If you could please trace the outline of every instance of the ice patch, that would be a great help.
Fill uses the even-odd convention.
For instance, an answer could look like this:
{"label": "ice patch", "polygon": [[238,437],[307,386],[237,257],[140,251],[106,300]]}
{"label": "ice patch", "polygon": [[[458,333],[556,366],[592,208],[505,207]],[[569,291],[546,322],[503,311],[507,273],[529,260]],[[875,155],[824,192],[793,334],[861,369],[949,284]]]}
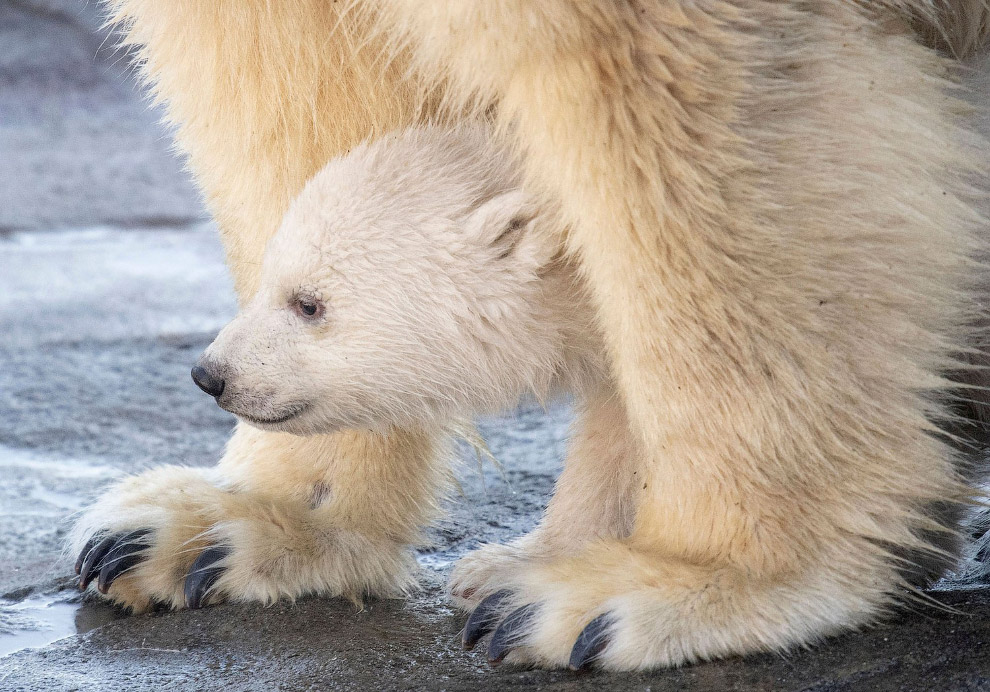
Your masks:
{"label": "ice patch", "polygon": [[217,234],[211,225],[203,224],[190,229],[142,231],[98,227],[66,231],[14,233],[0,241],[0,323],[4,336],[0,344],[36,348],[42,343],[89,340],[101,341],[217,331],[236,313],[236,302]]}
{"label": "ice patch", "polygon": [[453,565],[457,561],[457,557],[451,556],[450,551],[437,551],[429,552],[417,553],[415,557],[420,567],[434,570],[435,571],[442,571]]}
{"label": "ice patch", "polygon": [[0,471],[5,479],[0,488],[0,517],[46,516],[60,518],[81,508],[89,496],[108,481],[121,475],[120,471],[109,466],[80,459],[65,460],[45,458],[31,452],[0,447]]}
{"label": "ice patch", "polygon": [[0,446],[0,517],[0,559],[9,564],[34,563],[52,577],[64,573],[66,556],[62,555],[65,539],[71,518],[93,499],[106,484],[122,475],[122,471],[85,459],[48,458],[35,453]]}
{"label": "ice patch", "polygon": [[106,478],[119,474],[118,470],[110,466],[97,463],[85,462],[77,459],[69,461],[43,458],[33,452],[11,449],[0,446],[0,469],[28,469],[62,478],[82,479],[97,478]]}

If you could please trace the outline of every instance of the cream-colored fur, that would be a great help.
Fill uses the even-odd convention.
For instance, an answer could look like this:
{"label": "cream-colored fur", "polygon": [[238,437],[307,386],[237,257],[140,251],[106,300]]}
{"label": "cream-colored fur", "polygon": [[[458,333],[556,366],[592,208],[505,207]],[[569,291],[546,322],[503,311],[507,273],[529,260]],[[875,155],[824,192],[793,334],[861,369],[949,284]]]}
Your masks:
{"label": "cream-colored fur", "polygon": [[[404,425],[444,431],[455,418],[505,410],[530,393],[543,402],[563,391],[585,400],[578,437],[541,528],[510,546],[488,546],[468,561],[484,568],[494,562],[486,556],[563,554],[594,539],[626,537],[633,523],[632,489],[638,472],[623,473],[635,454],[628,442],[624,410],[610,385],[601,340],[575,266],[561,257],[556,215],[520,188],[520,176],[508,153],[494,145],[487,127],[464,125],[454,128],[427,127],[405,130],[357,147],[318,171],[295,200],[265,253],[260,289],[234,320],[224,328],[199,361],[213,376],[226,382],[218,404],[259,428],[308,436],[352,428],[386,429]],[[297,309],[299,300],[320,306],[318,313],[308,317]],[[456,583],[477,581],[462,569]]]}
{"label": "cream-colored fur", "polygon": [[[358,602],[367,594],[399,597],[413,584],[414,563],[407,547],[421,540],[419,527],[436,516],[435,497],[448,478],[435,462],[450,453],[437,448],[427,433],[396,435],[356,433],[310,438],[273,434],[240,425],[217,469],[195,469],[167,466],[127,479],[109,489],[76,523],[73,542],[77,549],[92,535],[123,533],[137,528],[152,529],[154,538],[145,560],[113,582],[109,597],[139,612],[157,605],[184,607],[183,585],[194,560],[205,547],[217,545],[232,549],[221,563],[225,573],[210,591],[210,602],[226,600],[273,602],[281,598],[293,599],[308,593],[342,595]],[[309,464],[294,462],[300,454],[309,455]],[[393,456],[403,463],[388,463]],[[360,467],[353,459],[367,460]]]}
{"label": "cream-colored fur", "polygon": [[[873,619],[898,598],[912,562],[936,556],[955,513],[944,509],[968,494],[956,475],[954,451],[933,432],[944,411],[947,373],[970,338],[982,219],[974,212],[966,177],[985,170],[985,145],[966,131],[947,60],[918,44],[908,25],[924,16],[958,37],[983,35],[987,16],[978,2],[714,0],[671,2],[575,3],[567,1],[299,3],[124,0],[119,12],[178,128],[177,136],[219,219],[244,302],[258,285],[261,253],[291,197],[323,162],[364,138],[432,116],[441,100],[455,119],[473,111],[489,113],[523,160],[528,187],[560,209],[568,252],[579,260],[604,337],[616,394],[587,392],[583,427],[543,526],[517,545],[470,555],[454,575],[454,589],[466,605],[504,587],[513,592],[502,608],[536,603],[536,613],[511,658],[546,665],[564,665],[581,629],[600,613],[609,616],[608,641],[597,664],[621,670],[797,645]],[[366,541],[382,535],[397,554],[427,515],[440,473],[430,435],[349,433],[293,439],[240,427],[220,469],[253,469],[243,500],[261,527],[296,527],[289,548],[349,529]],[[110,529],[176,526],[181,505],[167,489],[183,479],[177,469],[131,480],[140,494],[108,494],[78,532]],[[236,598],[315,591],[344,594],[376,583],[374,569],[329,541],[344,579],[320,578],[325,561],[279,575],[273,591],[228,579],[220,593]],[[270,520],[270,506],[292,507],[308,482],[369,511]],[[149,570],[139,566],[115,582],[109,593],[123,602],[140,606],[156,593]],[[150,551],[176,588],[191,557],[156,541]],[[224,526],[233,512],[208,491],[194,503],[215,513],[194,528]],[[254,573],[258,555],[235,549],[227,559],[234,573]],[[377,485],[369,466],[385,474],[400,468],[416,483]],[[585,524],[589,505],[603,524],[574,540],[564,528]],[[375,516],[393,492],[410,512]],[[971,11],[958,24],[931,7]],[[225,478],[211,487],[236,495]]]}

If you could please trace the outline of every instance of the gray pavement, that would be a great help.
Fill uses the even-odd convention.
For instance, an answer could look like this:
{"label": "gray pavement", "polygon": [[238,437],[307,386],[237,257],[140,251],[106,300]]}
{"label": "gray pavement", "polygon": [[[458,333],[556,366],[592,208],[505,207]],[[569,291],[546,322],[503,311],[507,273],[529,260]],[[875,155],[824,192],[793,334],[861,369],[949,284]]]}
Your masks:
{"label": "gray pavement", "polygon": [[618,675],[490,669],[480,653],[461,652],[455,641],[462,620],[441,597],[441,586],[452,562],[482,541],[509,539],[533,526],[546,502],[562,457],[570,414],[565,405],[546,412],[530,405],[502,418],[481,421],[480,428],[505,472],[488,465],[479,473],[468,453],[458,472],[463,490],[420,553],[423,588],[408,601],[371,601],[363,611],[336,599],[309,598],[268,608],[252,605],[225,605],[194,611],[131,616],[68,588],[69,557],[60,553],[70,517],[112,480],[163,463],[209,465],[217,460],[234,421],[195,388],[187,374],[192,361],[236,308],[218,242],[160,127],[95,31],[98,21],[92,6],[67,0],[0,0],[0,370],[0,690],[398,689],[477,690],[990,690],[990,590],[933,592],[944,608],[917,604],[878,627],[828,640],[815,649],[723,661],[648,674]]}

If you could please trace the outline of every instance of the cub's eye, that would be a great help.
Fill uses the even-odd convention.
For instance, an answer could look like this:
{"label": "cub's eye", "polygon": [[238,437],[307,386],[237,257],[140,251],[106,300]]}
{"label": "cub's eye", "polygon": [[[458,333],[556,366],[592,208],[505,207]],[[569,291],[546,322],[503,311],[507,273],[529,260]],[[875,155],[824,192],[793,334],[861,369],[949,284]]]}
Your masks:
{"label": "cub's eye", "polygon": [[309,320],[313,320],[317,319],[323,315],[325,310],[323,302],[317,299],[309,297],[298,297],[294,299],[292,307],[295,312],[302,317]]}

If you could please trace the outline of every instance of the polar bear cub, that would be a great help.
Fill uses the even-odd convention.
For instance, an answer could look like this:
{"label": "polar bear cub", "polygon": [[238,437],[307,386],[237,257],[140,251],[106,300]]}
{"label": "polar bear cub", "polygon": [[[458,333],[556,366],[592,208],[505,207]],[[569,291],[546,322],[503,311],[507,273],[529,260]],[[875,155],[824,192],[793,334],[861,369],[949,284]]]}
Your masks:
{"label": "polar bear cub", "polygon": [[510,156],[498,148],[481,125],[452,128],[428,127],[410,129],[358,147],[319,170],[293,202],[265,252],[259,291],[208,348],[193,371],[194,380],[224,408],[256,427],[305,435],[355,428],[441,424],[453,417],[511,407],[527,391],[544,398],[559,389],[579,390],[602,376],[601,349],[574,266],[562,256],[551,213],[523,190]]}

